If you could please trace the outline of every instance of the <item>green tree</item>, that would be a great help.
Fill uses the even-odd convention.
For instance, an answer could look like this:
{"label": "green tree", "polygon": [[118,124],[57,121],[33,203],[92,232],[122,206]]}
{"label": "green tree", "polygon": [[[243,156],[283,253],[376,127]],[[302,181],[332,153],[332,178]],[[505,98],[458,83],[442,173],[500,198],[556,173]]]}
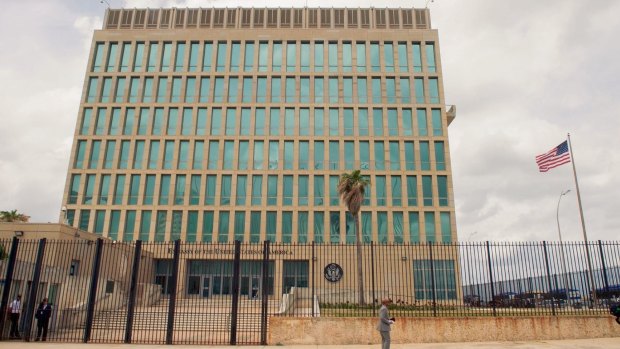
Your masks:
{"label": "green tree", "polygon": [[360,170],[355,170],[350,173],[345,173],[341,175],[337,190],[342,200],[353,217],[355,224],[356,250],[357,260],[358,299],[359,305],[365,305],[364,292],[364,285],[362,269],[362,260],[361,237],[359,219],[359,211],[364,200],[366,188],[370,185],[370,181],[362,175]]}
{"label": "green tree", "polygon": [[30,218],[31,217],[18,212],[17,210],[13,210],[11,211],[0,211],[0,222],[28,222]]}

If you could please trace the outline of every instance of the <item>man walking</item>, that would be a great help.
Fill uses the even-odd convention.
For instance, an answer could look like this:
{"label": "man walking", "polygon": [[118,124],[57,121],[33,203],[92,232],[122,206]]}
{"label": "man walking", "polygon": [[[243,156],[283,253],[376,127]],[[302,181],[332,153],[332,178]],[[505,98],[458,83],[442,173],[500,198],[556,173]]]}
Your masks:
{"label": "man walking", "polygon": [[382,349],[390,349],[390,336],[391,326],[394,322],[394,318],[389,318],[387,306],[393,302],[389,299],[383,299],[381,303],[382,305],[379,311],[379,322],[376,329],[380,332],[382,341]]}
{"label": "man walking", "polygon": [[22,304],[21,303],[21,295],[17,295],[16,299],[12,301],[9,307],[9,316],[11,323],[10,333],[9,335],[11,339],[19,339],[20,337],[18,329],[19,318],[20,316]]}

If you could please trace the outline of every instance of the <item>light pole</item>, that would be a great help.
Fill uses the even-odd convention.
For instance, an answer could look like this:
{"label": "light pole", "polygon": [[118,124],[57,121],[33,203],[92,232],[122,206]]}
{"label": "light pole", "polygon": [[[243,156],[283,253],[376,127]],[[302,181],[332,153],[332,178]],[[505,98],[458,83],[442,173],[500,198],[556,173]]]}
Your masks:
{"label": "light pole", "polygon": [[561,200],[563,196],[570,192],[570,188],[566,190],[561,192],[558,200],[556,212],[556,219],[557,223],[560,246],[562,262],[563,274],[567,304],[570,304],[569,292],[569,288],[567,280],[567,274],[566,263],[563,245],[561,232],[559,218],[559,209]]}

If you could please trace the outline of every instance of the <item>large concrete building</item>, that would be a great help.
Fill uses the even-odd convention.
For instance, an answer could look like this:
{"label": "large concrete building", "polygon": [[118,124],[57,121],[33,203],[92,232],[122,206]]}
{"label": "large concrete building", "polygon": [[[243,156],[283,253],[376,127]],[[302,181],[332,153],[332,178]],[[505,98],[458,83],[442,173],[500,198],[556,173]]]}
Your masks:
{"label": "large concrete building", "polygon": [[226,242],[233,241],[323,242],[354,243],[354,226],[335,189],[341,173],[360,168],[372,183],[361,213],[363,241],[396,242],[454,241],[456,236],[447,126],[453,118],[444,100],[437,30],[431,29],[428,9],[232,9],[151,9],[107,10],[103,29],[95,31],[79,111],[63,203],[68,224],[117,240]]}
{"label": "large concrete building", "polygon": [[[172,241],[225,243],[237,240],[250,244],[268,240],[278,243],[355,244],[355,226],[336,190],[341,173],[359,169],[371,182],[360,214],[363,243],[393,244],[456,241],[456,229],[447,125],[455,118],[455,109],[445,105],[437,30],[431,29],[428,9],[328,8],[233,8],[225,9],[107,9],[102,30],[94,32],[65,188],[61,220],[73,227],[119,241]],[[453,252],[429,268],[427,257],[401,272],[410,275],[420,270],[420,284],[433,268],[441,270],[446,299],[456,299],[457,253]],[[277,289],[308,285],[308,259],[276,265]],[[189,261],[182,271],[187,293],[197,293],[202,285],[229,281],[203,280],[205,275],[192,279],[191,270],[206,270],[215,262],[207,257]],[[161,257],[159,281],[165,291],[170,255]],[[310,258],[324,265],[334,260],[321,255]],[[206,293],[225,294],[222,286]],[[412,284],[404,284],[406,294],[411,297]],[[394,255],[395,261],[408,258]]]}

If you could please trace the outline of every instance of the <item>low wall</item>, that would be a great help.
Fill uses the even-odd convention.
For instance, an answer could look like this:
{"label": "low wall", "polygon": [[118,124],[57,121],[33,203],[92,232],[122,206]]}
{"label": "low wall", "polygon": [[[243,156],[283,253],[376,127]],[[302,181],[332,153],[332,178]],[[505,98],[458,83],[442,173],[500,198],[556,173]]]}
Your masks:
{"label": "low wall", "polygon": [[[400,318],[392,327],[392,343],[470,342],[477,341],[503,341],[569,339],[612,337],[620,337],[620,327],[612,316],[577,316],[573,317],[524,317],[470,318]],[[292,345],[296,344],[317,345],[380,344],[380,336],[376,329],[377,320],[373,318],[308,318],[270,317],[269,322],[269,335],[268,344],[273,345]]]}

